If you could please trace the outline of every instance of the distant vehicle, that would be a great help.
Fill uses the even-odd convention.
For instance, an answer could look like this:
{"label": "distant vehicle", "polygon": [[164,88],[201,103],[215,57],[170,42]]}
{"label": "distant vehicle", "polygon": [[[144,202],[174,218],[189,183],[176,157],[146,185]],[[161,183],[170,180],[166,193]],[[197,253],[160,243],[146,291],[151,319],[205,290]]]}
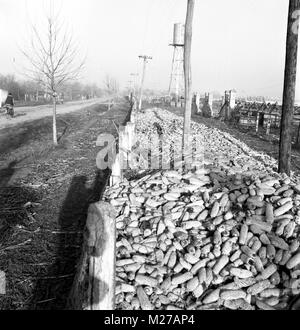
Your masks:
{"label": "distant vehicle", "polygon": [[6,110],[6,114],[10,117],[13,118],[14,116],[14,110],[13,106],[9,105],[5,105]]}
{"label": "distant vehicle", "polygon": [[58,96],[57,99],[56,103],[57,101],[57,104],[64,104],[64,100],[63,97]]}
{"label": "distant vehicle", "polygon": [[4,106],[2,105],[4,105],[8,95],[8,91],[7,91],[0,89],[0,108]]}
{"label": "distant vehicle", "polygon": [[61,92],[61,94],[55,93],[53,93],[53,97],[54,96],[56,100],[56,104],[63,104],[64,102],[64,96]]}

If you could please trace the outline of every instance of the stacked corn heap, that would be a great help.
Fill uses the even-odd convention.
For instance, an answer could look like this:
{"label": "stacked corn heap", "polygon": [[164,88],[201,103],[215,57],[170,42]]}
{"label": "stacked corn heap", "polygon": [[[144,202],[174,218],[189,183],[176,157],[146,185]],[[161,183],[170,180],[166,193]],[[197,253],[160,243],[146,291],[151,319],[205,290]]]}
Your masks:
{"label": "stacked corn heap", "polygon": [[185,173],[179,170],[159,172],[137,180],[125,181],[118,186],[110,187],[105,194],[105,200],[109,202],[116,208],[118,215],[116,219],[117,236],[116,287],[116,308],[121,309],[191,309],[286,309],[292,297],[300,293],[300,254],[299,243],[300,205],[300,185],[293,184],[289,178],[277,175],[244,176],[239,174],[229,176],[227,171],[209,167]]}
{"label": "stacked corn heap", "polygon": [[[197,142],[203,146],[205,159],[218,165],[236,172],[241,171],[243,172],[248,171],[262,171],[266,173],[270,173],[277,170],[277,163],[275,159],[265,154],[253,150],[244,143],[236,139],[229,134],[214,128],[210,128],[202,124],[192,122],[191,129],[192,135]],[[179,149],[182,140],[183,124],[183,119],[163,109],[155,108],[153,109],[148,109],[145,114],[138,114],[136,125],[137,144],[134,152],[137,153],[153,139],[158,138],[167,141],[171,141],[175,151],[177,145]],[[172,158],[172,154],[167,150],[163,150],[164,161],[168,161]],[[142,169],[148,159],[140,159],[140,163],[137,159],[136,164]]]}

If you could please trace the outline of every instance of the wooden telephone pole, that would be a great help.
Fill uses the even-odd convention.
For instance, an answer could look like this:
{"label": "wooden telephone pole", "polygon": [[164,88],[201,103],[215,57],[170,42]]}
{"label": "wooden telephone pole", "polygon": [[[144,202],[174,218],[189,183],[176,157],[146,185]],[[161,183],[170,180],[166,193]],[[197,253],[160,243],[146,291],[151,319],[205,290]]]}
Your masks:
{"label": "wooden telephone pole", "polygon": [[132,91],[133,91],[133,95],[135,95],[136,91],[136,83],[137,77],[140,75],[137,73],[131,73],[130,75],[132,78],[133,82],[133,86]]}
{"label": "wooden telephone pole", "polygon": [[282,109],[280,140],[279,161],[279,172],[290,175],[291,167],[291,158],[292,136],[292,125],[294,109],[295,97],[297,66],[298,40],[299,21],[300,5],[300,0],[289,0],[289,10],[288,23],[286,47],[286,55],[285,72],[284,85]]}
{"label": "wooden telephone pole", "polygon": [[143,88],[145,79],[146,67],[148,60],[151,60],[152,58],[152,57],[144,55],[140,55],[139,58],[144,60],[143,70],[141,84],[140,88],[139,105],[138,109],[141,110],[142,104]]}
{"label": "wooden telephone pole", "polygon": [[187,156],[189,148],[189,141],[191,122],[192,95],[192,89],[191,91],[192,86],[191,69],[191,55],[192,33],[192,28],[194,9],[195,0],[188,0],[187,5],[187,11],[185,27],[184,53],[184,66],[185,88],[185,111],[184,120],[183,143],[183,152],[185,157]]}

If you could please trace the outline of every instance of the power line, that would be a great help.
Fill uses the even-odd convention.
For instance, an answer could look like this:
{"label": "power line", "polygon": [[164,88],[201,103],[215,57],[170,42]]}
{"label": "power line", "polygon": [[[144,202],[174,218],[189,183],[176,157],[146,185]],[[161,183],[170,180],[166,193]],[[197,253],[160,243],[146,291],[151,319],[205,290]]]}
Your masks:
{"label": "power line", "polygon": [[142,104],[142,98],[144,82],[145,81],[146,67],[149,60],[152,60],[152,57],[150,56],[144,55],[140,55],[139,57],[141,60],[142,58],[144,63],[143,66],[143,70],[141,83],[140,90],[139,108],[139,110],[141,110]]}
{"label": "power line", "polygon": [[144,36],[142,40],[142,44],[140,45],[142,45],[141,49],[144,51],[145,46],[145,42],[148,38],[147,39],[148,35],[149,25],[149,19],[151,11],[153,7],[153,3],[155,2],[151,1],[149,3],[148,10],[146,12],[146,19],[145,23]]}

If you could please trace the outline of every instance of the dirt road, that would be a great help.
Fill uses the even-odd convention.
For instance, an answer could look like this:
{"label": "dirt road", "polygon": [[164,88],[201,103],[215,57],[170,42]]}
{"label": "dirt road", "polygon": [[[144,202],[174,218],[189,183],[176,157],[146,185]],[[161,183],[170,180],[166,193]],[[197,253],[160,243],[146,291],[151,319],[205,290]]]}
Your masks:
{"label": "dirt road", "polygon": [[[5,114],[1,113],[0,116],[0,129],[12,126],[19,124],[23,122],[30,121],[53,115],[52,114],[52,105],[41,105],[43,106],[29,107],[25,107],[15,108],[15,118],[11,119],[12,118],[7,118]],[[87,106],[89,106],[103,102],[108,100],[104,98],[98,98],[96,99],[87,100],[83,101],[69,102],[65,104],[57,106],[57,114],[64,114],[80,110]]]}

